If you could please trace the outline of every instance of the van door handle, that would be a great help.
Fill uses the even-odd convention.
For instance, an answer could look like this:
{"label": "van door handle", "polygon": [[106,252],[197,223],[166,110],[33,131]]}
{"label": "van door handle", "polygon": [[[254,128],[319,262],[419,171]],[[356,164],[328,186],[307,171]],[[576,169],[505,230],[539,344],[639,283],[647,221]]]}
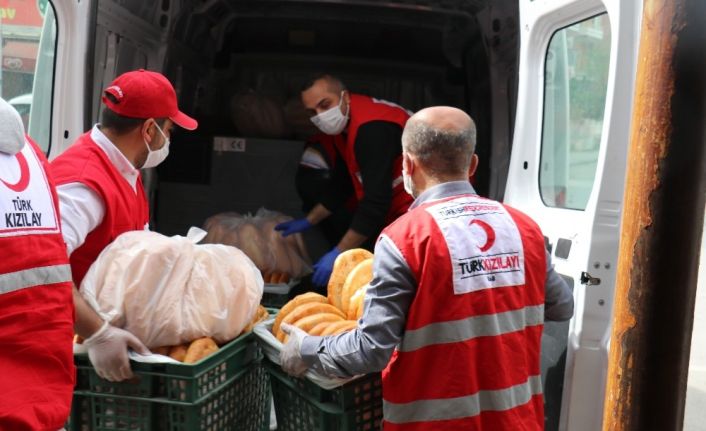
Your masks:
{"label": "van door handle", "polygon": [[593,277],[588,273],[584,271],[584,272],[581,273],[580,282],[586,286],[599,285],[601,284],[601,280],[602,279]]}

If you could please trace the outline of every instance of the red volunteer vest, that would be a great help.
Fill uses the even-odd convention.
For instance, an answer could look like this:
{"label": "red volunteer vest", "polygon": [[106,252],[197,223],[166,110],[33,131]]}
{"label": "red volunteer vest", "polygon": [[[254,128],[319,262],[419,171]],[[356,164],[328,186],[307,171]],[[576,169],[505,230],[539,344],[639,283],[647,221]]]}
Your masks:
{"label": "red volunteer vest", "polygon": [[544,243],[541,231],[529,217],[502,204],[473,195],[461,195],[424,204],[403,216],[383,231],[398,247],[418,282],[418,289],[409,311],[403,338],[383,373],[384,430],[542,430],[544,422],[540,372],[540,342],[542,333],[546,268]]}
{"label": "red volunteer vest", "polygon": [[[324,151],[327,159],[326,160],[330,164],[329,169],[333,170],[337,163],[341,163],[341,158],[338,154],[337,148],[344,148],[345,143],[342,135],[328,135],[320,133],[313,136],[309,139],[308,144],[318,144]],[[347,210],[352,212],[356,209],[358,202],[357,196],[351,195],[345,202],[344,206]]]}
{"label": "red volunteer vest", "polygon": [[329,169],[333,170],[340,158],[337,153],[336,148],[343,148],[344,140],[342,135],[328,135],[321,133],[319,133],[312,136],[307,143],[309,145],[318,144],[323,150],[325,152],[326,160],[330,164]]}
{"label": "red volunteer vest", "polygon": [[74,385],[74,372],[72,346],[74,312],[69,262],[60,228],[59,207],[53,181],[47,174],[48,164],[44,155],[29,138],[21,153],[11,156],[0,152],[0,324],[0,430],[56,430],[62,427],[69,415]]}
{"label": "red volunteer vest", "polygon": [[144,229],[149,220],[149,208],[140,176],[136,186],[137,194],[111,162],[105,152],[91,139],[90,132],[83,135],[67,150],[51,163],[52,172],[58,185],[79,182],[90,188],[101,197],[105,205],[105,214],[101,224],[88,234],[83,245],[73,251],[70,260],[75,285],[79,287],[90,266],[107,245],[124,232]]}
{"label": "red volunteer vest", "polygon": [[[403,129],[410,116],[406,110],[392,103],[357,94],[350,94],[350,118],[346,140],[337,140],[336,143],[349,171],[358,202],[363,198],[363,186],[358,163],[355,156],[355,143],[358,131],[361,126],[372,121],[383,121],[397,124]],[[394,162],[392,169],[392,200],[384,223],[389,224],[407,211],[414,199],[405,191],[402,180],[402,156],[400,155]],[[401,142],[389,142],[390,145],[401,145]]]}

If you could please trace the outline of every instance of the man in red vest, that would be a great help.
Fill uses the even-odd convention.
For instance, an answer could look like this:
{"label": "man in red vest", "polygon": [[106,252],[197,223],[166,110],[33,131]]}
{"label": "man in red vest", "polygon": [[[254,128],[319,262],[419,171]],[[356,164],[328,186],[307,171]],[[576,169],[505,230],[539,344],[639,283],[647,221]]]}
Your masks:
{"label": "man in red vest", "polygon": [[0,381],[0,430],[56,430],[62,427],[69,415],[74,385],[74,372],[72,348],[74,310],[72,301],[70,265],[60,228],[59,205],[53,181],[47,171],[48,163],[41,150],[25,135],[20,115],[5,101],[0,98],[0,256]]}
{"label": "man in red vest", "polygon": [[291,335],[280,356],[285,370],[298,376],[310,366],[328,375],[349,376],[382,370],[384,430],[543,430],[544,423],[540,365],[540,342],[544,320],[567,320],[573,315],[573,297],[568,287],[553,269],[539,228],[527,215],[497,202],[477,196],[468,180],[479,162],[474,153],[476,129],[470,117],[456,108],[436,107],[420,111],[408,121],[402,138],[405,188],[416,198],[408,213],[395,221],[382,232],[375,247],[374,276],[366,292],[363,315],[356,330],[341,335],[326,337],[308,336],[295,326],[283,328]]}
{"label": "man in red vest", "polygon": [[[139,170],[155,167],[167,157],[169,150],[169,138],[173,123],[187,130],[195,130],[197,122],[178,110],[175,90],[170,82],[161,74],[140,69],[120,75],[104,91],[102,100],[105,105],[100,123],[79,138],[71,147],[52,162],[51,167],[56,179],[61,208],[63,234],[70,257],[74,284],[78,289],[89,268],[103,249],[121,234],[128,231],[148,229],[149,209]],[[90,359],[100,377],[113,381],[119,381],[132,377],[126,349],[131,348],[139,353],[149,353],[143,344],[133,335],[102,320],[74,288],[74,299],[76,310],[75,332],[84,338]]]}
{"label": "man in red vest", "polygon": [[392,103],[349,92],[340,80],[330,75],[317,75],[305,85],[301,95],[303,105],[315,114],[311,120],[324,133],[331,135],[343,135],[344,139],[336,140],[337,150],[344,163],[339,163],[334,169],[330,186],[305,218],[285,222],[274,228],[285,236],[303,231],[319,223],[347,202],[352,182],[354,195],[358,202],[350,227],[337,244],[314,265],[313,284],[320,286],[327,285],[336,257],[343,251],[358,247],[377,237],[382,228],[407,211],[412,199],[404,190],[402,182],[402,160],[400,142],[402,131],[410,115],[408,111]]}

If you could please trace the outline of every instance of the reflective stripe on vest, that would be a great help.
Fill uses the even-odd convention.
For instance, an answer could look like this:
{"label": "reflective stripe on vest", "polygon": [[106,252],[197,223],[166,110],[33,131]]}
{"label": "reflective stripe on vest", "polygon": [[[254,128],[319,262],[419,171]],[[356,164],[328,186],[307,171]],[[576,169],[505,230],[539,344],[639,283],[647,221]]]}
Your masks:
{"label": "reflective stripe on vest", "polygon": [[544,324],[544,304],[533,306],[529,306],[519,309],[495,314],[476,316],[464,319],[430,324],[415,330],[407,330],[398,349],[402,351],[413,351],[431,345],[447,343],[461,342],[479,337],[490,336],[497,336],[523,330],[528,327]]}
{"label": "reflective stripe on vest", "polygon": [[482,390],[472,395],[454,398],[448,398],[416,401],[408,403],[394,403],[383,401],[384,416],[386,421],[393,423],[424,422],[442,420],[450,420],[476,416],[485,411],[506,411],[527,404],[533,396],[541,394],[542,390],[541,375],[532,376],[524,383],[500,390]]}
{"label": "reflective stripe on vest", "polygon": [[68,264],[40,267],[8,273],[0,274],[0,294],[8,293],[31,287],[58,283],[71,282],[71,270]]}
{"label": "reflective stripe on vest", "polygon": [[393,180],[392,183],[392,188],[394,188],[403,183],[403,176],[399,176]]}

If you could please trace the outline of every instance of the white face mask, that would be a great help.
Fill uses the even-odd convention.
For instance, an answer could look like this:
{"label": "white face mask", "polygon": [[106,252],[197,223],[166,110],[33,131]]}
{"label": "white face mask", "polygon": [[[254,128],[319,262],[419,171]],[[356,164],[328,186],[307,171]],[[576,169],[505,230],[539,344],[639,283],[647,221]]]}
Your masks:
{"label": "white face mask", "polygon": [[341,108],[342,108],[344,99],[342,91],[341,95],[339,105],[315,116],[311,117],[311,120],[316,127],[320,129],[324,133],[330,135],[338,135],[345,129],[350,115],[344,115]]}
{"label": "white face mask", "polygon": [[153,168],[157,166],[165,160],[169,153],[170,140],[161,129],[158,125],[155,124],[157,129],[164,139],[164,145],[160,149],[156,150],[151,150],[148,143],[144,141],[146,146],[148,150],[148,155],[141,169]]}

